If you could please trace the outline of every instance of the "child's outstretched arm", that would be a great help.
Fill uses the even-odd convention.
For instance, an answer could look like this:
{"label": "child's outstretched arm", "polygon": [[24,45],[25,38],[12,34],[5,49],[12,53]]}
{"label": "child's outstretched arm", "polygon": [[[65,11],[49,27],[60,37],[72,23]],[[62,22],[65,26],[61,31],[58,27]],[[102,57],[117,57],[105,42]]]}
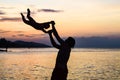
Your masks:
{"label": "child's outstretched arm", "polygon": [[56,30],[54,24],[55,26],[55,22],[53,21],[51,21],[53,33],[56,38],[59,42],[61,44],[65,41],[61,38],[60,37],[57,31]]}
{"label": "child's outstretched arm", "polygon": [[51,43],[53,46],[54,47],[58,49],[60,49],[60,45],[56,44],[55,40],[53,38],[52,34],[52,30],[49,30],[48,32],[50,39]]}

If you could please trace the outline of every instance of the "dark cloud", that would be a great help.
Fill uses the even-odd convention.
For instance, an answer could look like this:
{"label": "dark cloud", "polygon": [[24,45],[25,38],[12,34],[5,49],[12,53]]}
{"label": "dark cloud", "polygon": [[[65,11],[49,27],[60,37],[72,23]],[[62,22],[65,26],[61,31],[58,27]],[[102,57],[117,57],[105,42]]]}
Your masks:
{"label": "dark cloud", "polygon": [[5,33],[11,32],[9,31],[0,30],[0,34]]}
{"label": "dark cloud", "polygon": [[41,34],[40,36],[44,38],[47,38],[49,36],[46,34]]}
{"label": "dark cloud", "polygon": [[31,37],[31,38],[35,37],[35,36],[31,34],[32,35],[27,35],[20,33],[22,34],[18,34],[15,36],[24,37]]}
{"label": "dark cloud", "polygon": [[26,36],[23,34],[19,34],[16,36]]}
{"label": "dark cloud", "polygon": [[16,37],[16,35],[12,35],[12,37]]}
{"label": "dark cloud", "polygon": [[28,38],[32,38],[35,37],[33,38],[39,37],[39,36],[43,38],[48,37],[46,34],[30,34],[28,35],[18,34],[18,36],[23,36]]}
{"label": "dark cloud", "polygon": [[44,37],[48,37],[48,35],[46,34],[31,34],[31,36],[38,37],[38,36],[42,37],[46,38]]}
{"label": "dark cloud", "polygon": [[0,21],[21,21],[21,18],[16,17],[10,18],[6,17],[2,17],[1,19],[0,17]]}
{"label": "dark cloud", "polygon": [[63,12],[63,10],[59,10],[49,9],[38,9],[38,12],[53,12],[54,13]]}
{"label": "dark cloud", "polygon": [[24,33],[24,31],[15,31],[15,33]]}
{"label": "dark cloud", "polygon": [[[19,36],[23,33],[25,32],[23,31],[9,31],[0,29],[0,34],[9,33],[13,32],[11,33],[19,34]],[[11,35],[14,36],[16,35]],[[1,25],[0,27],[2,27]]]}
{"label": "dark cloud", "polygon": [[13,9],[15,7],[0,7],[0,9]]}
{"label": "dark cloud", "polygon": [[[32,12],[29,14],[36,14],[36,12]],[[27,12],[22,12],[23,14],[27,14]]]}
{"label": "dark cloud", "polygon": [[25,35],[25,37],[31,37],[31,38],[35,36],[31,35]]}
{"label": "dark cloud", "polygon": [[0,15],[4,15],[6,13],[0,10]]}

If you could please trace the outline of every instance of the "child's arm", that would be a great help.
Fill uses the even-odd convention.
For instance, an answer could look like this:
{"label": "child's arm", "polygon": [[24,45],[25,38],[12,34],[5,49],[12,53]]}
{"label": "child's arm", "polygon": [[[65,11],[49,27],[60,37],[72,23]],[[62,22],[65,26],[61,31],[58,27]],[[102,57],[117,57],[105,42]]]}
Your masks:
{"label": "child's arm", "polygon": [[48,31],[50,39],[50,40],[52,44],[55,48],[60,49],[60,45],[56,44],[55,40],[53,38],[52,34],[52,30],[50,30]]}
{"label": "child's arm", "polygon": [[54,24],[55,26],[55,22],[53,21],[51,21],[53,32],[54,35],[61,45],[64,41],[64,40],[59,37],[61,36],[59,36],[57,31],[56,30]]}

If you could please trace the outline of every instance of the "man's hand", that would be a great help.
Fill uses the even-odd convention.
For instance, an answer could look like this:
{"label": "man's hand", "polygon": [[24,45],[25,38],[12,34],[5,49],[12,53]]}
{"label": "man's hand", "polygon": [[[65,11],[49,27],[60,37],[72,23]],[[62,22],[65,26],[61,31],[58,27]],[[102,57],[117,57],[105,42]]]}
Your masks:
{"label": "man's hand", "polygon": [[53,21],[50,22],[52,23],[50,24],[55,25],[55,22]]}
{"label": "man's hand", "polygon": [[52,34],[53,30],[49,30],[48,33],[51,34]]}

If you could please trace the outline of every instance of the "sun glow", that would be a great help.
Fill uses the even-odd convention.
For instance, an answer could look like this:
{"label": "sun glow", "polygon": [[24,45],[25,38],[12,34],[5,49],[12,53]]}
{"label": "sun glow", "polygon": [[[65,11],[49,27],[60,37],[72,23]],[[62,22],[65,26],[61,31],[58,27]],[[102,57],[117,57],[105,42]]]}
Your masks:
{"label": "sun glow", "polygon": [[[120,33],[120,10],[120,5],[119,7],[120,2],[117,0],[109,0],[111,1],[103,0],[105,1],[101,0],[74,0],[76,1],[70,0],[63,0],[59,1],[51,0],[44,1],[34,0],[35,1],[30,0],[28,4],[27,1],[19,1],[21,0],[11,1],[9,4],[8,2],[10,1],[6,0],[8,1],[0,1],[1,2],[0,9],[0,37],[6,37],[13,38],[14,35],[19,35],[17,37],[25,38],[25,36],[20,35],[15,31],[19,31],[23,32],[24,35],[31,36],[31,34],[45,34],[41,31],[36,30],[28,25],[27,25],[22,22],[20,14],[21,12],[26,13],[27,10],[25,9],[30,8],[32,13],[31,15],[36,21],[41,23],[53,20],[56,22],[56,26],[55,24],[57,30],[62,37],[73,36],[78,36],[76,37],[85,36],[98,36],[115,35],[115,34],[119,35]],[[48,12],[44,11],[41,12],[39,11],[44,9],[46,9],[50,10]],[[26,36],[26,40],[28,38],[29,41],[30,37],[27,37]],[[11,33],[6,32],[6,31],[10,31]],[[12,37],[9,36],[13,35],[12,36]]]}

